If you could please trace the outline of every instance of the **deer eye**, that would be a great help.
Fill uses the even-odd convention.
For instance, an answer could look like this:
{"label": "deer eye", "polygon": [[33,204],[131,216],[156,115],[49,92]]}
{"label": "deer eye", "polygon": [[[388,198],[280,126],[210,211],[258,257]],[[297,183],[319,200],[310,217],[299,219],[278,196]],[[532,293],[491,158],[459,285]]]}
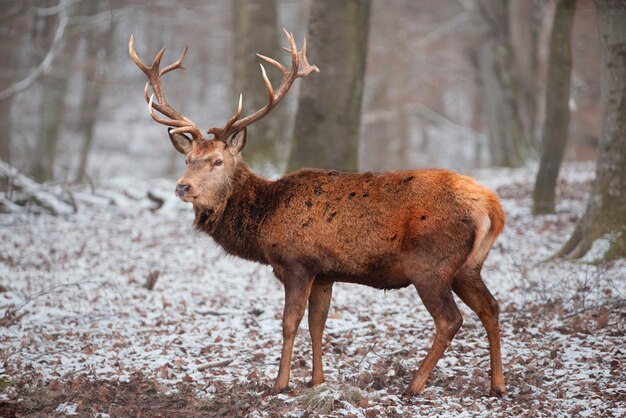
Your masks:
{"label": "deer eye", "polygon": [[189,163],[189,159],[187,158],[185,158],[185,165],[188,165]]}
{"label": "deer eye", "polygon": [[221,159],[217,159],[214,163],[214,166],[221,166],[223,162]]}

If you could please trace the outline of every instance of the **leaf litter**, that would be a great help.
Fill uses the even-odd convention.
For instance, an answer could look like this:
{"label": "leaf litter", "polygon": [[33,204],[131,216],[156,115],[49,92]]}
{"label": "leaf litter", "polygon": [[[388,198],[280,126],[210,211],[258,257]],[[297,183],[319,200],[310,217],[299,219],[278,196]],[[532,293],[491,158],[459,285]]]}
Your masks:
{"label": "leaf litter", "polygon": [[592,164],[571,164],[564,166],[556,215],[530,216],[533,169],[483,169],[473,175],[499,193],[507,214],[507,227],[484,264],[483,277],[500,303],[505,373],[509,393],[503,399],[489,398],[489,357],[485,332],[477,318],[459,301],[465,323],[436,368],[423,395],[410,398],[400,396],[433,339],[433,323],[412,288],[386,292],[361,286],[336,284],[323,344],[326,384],[309,390],[311,352],[306,320],[302,324],[295,343],[291,391],[277,396],[269,395],[280,357],[283,292],[271,269],[228,256],[209,239],[193,230],[191,209],[174,198],[169,180],[134,183],[130,196],[122,179],[103,185],[94,192],[74,190],[78,213],[60,217],[26,212],[0,215],[0,416],[72,416],[286,416],[490,416],[513,415],[540,416],[572,415],[605,417],[626,415],[624,359],[626,268],[625,260],[592,264],[565,260],[544,262],[567,240],[584,208],[593,176]]}

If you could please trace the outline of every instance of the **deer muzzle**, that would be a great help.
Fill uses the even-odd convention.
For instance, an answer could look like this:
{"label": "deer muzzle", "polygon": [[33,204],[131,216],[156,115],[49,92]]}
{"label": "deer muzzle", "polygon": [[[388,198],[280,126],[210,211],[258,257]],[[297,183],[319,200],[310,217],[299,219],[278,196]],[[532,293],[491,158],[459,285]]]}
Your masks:
{"label": "deer muzzle", "polygon": [[189,191],[191,186],[187,184],[177,184],[176,187],[175,192],[176,196],[180,197],[181,198],[185,196]]}

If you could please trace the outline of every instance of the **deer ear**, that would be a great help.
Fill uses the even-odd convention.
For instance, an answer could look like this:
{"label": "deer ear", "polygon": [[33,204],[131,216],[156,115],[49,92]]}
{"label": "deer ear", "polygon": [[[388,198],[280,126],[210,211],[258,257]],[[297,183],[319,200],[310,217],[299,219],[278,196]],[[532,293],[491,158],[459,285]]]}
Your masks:
{"label": "deer ear", "polygon": [[240,153],[244,147],[246,143],[247,131],[246,127],[244,127],[238,131],[229,138],[226,142],[226,144],[229,148],[232,154],[236,155]]}
{"label": "deer ear", "polygon": [[175,149],[182,154],[187,155],[192,149],[192,144],[193,140],[184,134],[180,133],[172,133],[173,128],[168,128],[168,133],[171,141]]}

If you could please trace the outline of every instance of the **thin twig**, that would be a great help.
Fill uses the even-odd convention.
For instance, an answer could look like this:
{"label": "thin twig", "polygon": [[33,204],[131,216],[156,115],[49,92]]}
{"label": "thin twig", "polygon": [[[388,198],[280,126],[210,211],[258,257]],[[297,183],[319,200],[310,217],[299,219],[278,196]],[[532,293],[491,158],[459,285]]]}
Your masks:
{"label": "thin twig", "polygon": [[227,359],[225,360],[208,363],[203,364],[198,366],[195,370],[202,371],[212,368],[228,366],[231,362],[232,364],[233,359]]}
{"label": "thin twig", "polygon": [[80,288],[82,286],[80,285],[99,283],[99,282],[91,280],[83,281],[67,283],[63,283],[51,286],[33,295],[26,297],[20,304],[15,307],[14,312],[18,311],[33,301],[41,297],[49,294],[56,290],[61,288],[76,287]]}
{"label": "thin twig", "polygon": [[69,372],[64,375],[63,374],[63,378],[66,378],[75,374],[80,373],[86,370],[88,370],[84,367],[77,369],[73,371]]}
{"label": "thin twig", "polygon": [[587,307],[571,313],[563,316],[559,319],[563,320],[568,319],[586,312],[606,307],[620,307],[626,305],[626,299],[619,299],[600,304]]}
{"label": "thin twig", "polygon": [[50,352],[45,352],[37,356],[30,359],[33,362],[37,361],[42,358],[56,354],[63,353],[67,351],[63,349],[57,349],[59,350],[48,351]]}
{"label": "thin twig", "polygon": [[352,374],[354,374],[356,370],[357,373],[360,371],[360,367],[362,363],[370,352],[372,352],[379,340],[377,339],[371,346],[369,349],[363,356],[359,362],[354,368],[353,366],[353,370]]}
{"label": "thin twig", "polygon": [[[163,347],[162,350],[162,354],[166,354],[169,349],[176,341],[180,341],[180,336],[178,335],[176,335],[168,341]],[[175,335],[179,331],[179,328],[176,328],[173,332]]]}
{"label": "thin twig", "polygon": [[406,349],[401,349],[383,354],[380,354],[375,351],[372,348],[371,352],[375,355],[381,358],[386,358],[397,355],[398,354],[408,354],[410,350]]}
{"label": "thin twig", "polygon": [[53,60],[58,51],[59,48],[62,43],[63,35],[66,29],[68,19],[66,10],[67,6],[65,0],[61,0],[58,7],[60,8],[58,12],[59,18],[59,22],[53,40],[52,45],[44,59],[28,76],[0,92],[0,100],[6,99],[29,88],[37,79],[40,75],[49,70]]}
{"label": "thin twig", "polygon": [[217,316],[223,316],[229,314],[226,312],[224,312],[212,310],[195,310],[194,312],[197,314],[204,316],[210,315]]}

